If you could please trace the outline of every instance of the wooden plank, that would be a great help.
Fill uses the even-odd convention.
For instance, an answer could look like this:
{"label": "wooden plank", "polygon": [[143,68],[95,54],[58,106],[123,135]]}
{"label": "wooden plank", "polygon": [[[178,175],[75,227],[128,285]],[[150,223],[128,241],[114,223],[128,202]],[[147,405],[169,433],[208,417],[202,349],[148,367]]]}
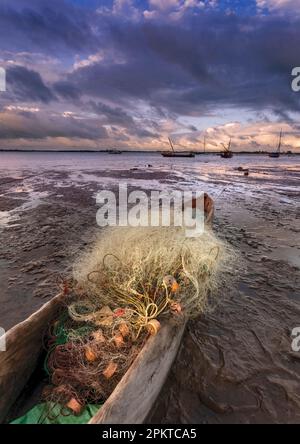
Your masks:
{"label": "wooden plank", "polygon": [[[134,423],[143,423],[148,415],[164,383],[178,350],[186,324],[185,321],[180,324],[165,323],[157,335],[149,338],[149,339],[130,368],[119,383],[114,391],[103,406],[90,422],[91,424],[100,423],[108,424],[117,423],[121,424]],[[12,406],[22,391],[36,366],[42,347],[42,338],[48,323],[55,315],[63,296],[58,295],[43,306],[26,320],[9,330],[6,335],[6,342],[7,350],[0,353],[0,424],[4,420]]]}
{"label": "wooden plank", "polygon": [[45,304],[36,312],[27,319],[9,330],[6,334],[6,351],[0,352],[0,424],[4,420],[10,409],[20,394],[36,366],[42,347],[42,338],[48,323],[55,314],[63,297],[64,296],[59,294],[50,301]]}
{"label": "wooden plank", "polygon": [[186,323],[185,321],[180,324],[175,325],[171,323],[166,323],[157,334],[149,339],[130,368],[119,383],[104,405],[91,420],[88,424],[139,424],[144,422],[155,402],[167,377],[168,373],[177,354],[185,328]]}

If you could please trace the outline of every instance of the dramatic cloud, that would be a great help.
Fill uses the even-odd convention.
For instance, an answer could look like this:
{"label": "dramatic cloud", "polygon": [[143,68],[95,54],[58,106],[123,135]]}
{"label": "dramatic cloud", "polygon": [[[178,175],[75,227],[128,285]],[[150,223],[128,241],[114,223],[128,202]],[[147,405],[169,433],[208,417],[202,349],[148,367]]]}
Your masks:
{"label": "dramatic cloud", "polygon": [[297,0],[257,0],[257,6],[260,10],[267,9],[271,12],[282,13],[287,13],[294,14],[299,12],[299,1]]}
{"label": "dramatic cloud", "polygon": [[77,118],[66,112],[63,116],[52,114],[50,116],[35,109],[17,109],[13,108],[7,108],[4,112],[0,113],[0,139],[38,139],[67,137],[68,138],[78,138],[90,140],[95,140],[107,137],[107,133],[105,129],[92,120],[80,120],[80,125]]}
{"label": "dramatic cloud", "polygon": [[[259,20],[254,17],[239,19],[235,16],[225,16],[218,14],[208,14],[185,21],[182,26],[166,24],[140,23],[125,24],[113,22],[110,28],[110,42],[116,54],[120,54],[120,60],[103,60],[77,68],[67,79],[73,87],[86,94],[122,100],[132,98],[147,101],[179,114],[204,113],[219,106],[237,106],[258,109],[265,107],[277,112],[281,107],[287,111],[299,111],[299,98],[291,91],[291,67],[298,65],[298,57],[294,48],[300,45],[300,34],[296,27],[284,27],[285,23],[279,19],[265,18]],[[278,36],[278,26],[282,30]],[[239,40],[232,37],[239,35]],[[217,22],[217,33],[214,26]]]}
{"label": "dramatic cloud", "polygon": [[[300,19],[295,8],[298,2],[291,0],[245,0],[239,3],[232,0],[141,0],[87,1],[75,0],[2,0],[0,7],[0,36],[1,40],[0,65],[7,69],[8,92],[0,94],[1,125],[0,146],[18,144],[18,137],[27,141],[41,139],[41,147],[47,138],[69,147],[82,138],[82,146],[103,147],[111,145],[133,148],[161,148],[170,133],[183,146],[201,146],[205,130],[212,127],[210,149],[218,149],[220,143],[230,135],[236,137],[236,143],[254,149],[261,143],[272,146],[281,127],[287,125],[288,133],[294,132],[294,136],[289,139],[296,149],[300,144],[297,140],[300,95],[291,90],[291,69],[299,65]],[[260,133],[262,127],[271,134],[258,140],[254,132]]]}
{"label": "dramatic cloud", "polygon": [[21,66],[12,66],[7,71],[8,87],[18,99],[28,102],[40,101],[41,102],[48,103],[52,100],[54,100],[54,96],[50,89],[45,85],[39,73],[33,71]]}

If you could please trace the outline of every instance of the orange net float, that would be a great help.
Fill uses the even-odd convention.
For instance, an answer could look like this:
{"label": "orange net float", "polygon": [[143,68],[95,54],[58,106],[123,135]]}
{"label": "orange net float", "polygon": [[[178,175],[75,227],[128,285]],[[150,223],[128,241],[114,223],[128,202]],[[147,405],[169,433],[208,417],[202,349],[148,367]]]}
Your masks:
{"label": "orange net float", "polygon": [[113,337],[113,339],[115,344],[117,348],[120,348],[125,345],[123,337],[121,333],[117,334]]}
{"label": "orange net float", "polygon": [[130,330],[128,326],[125,322],[122,322],[119,326],[119,330],[123,338],[125,338],[130,335]]}
{"label": "orange net float", "polygon": [[175,293],[179,291],[180,290],[180,286],[175,278],[171,275],[168,275],[163,278],[163,284],[168,287],[169,287],[172,293]]}
{"label": "orange net float", "polygon": [[157,334],[161,327],[161,326],[160,322],[156,319],[153,319],[149,321],[146,326],[147,330],[150,334],[150,335],[154,335],[153,336]]}
{"label": "orange net float", "polygon": [[97,357],[95,353],[94,352],[91,347],[88,346],[85,351],[85,357],[88,362],[92,362],[96,361]]}
{"label": "orange net float", "polygon": [[69,402],[66,405],[74,414],[79,415],[81,412],[83,408],[83,404],[82,406],[75,398],[71,398]]}
{"label": "orange net float", "polygon": [[171,290],[174,294],[175,293],[179,291],[180,287],[176,280],[174,280],[173,284],[172,282]]}
{"label": "orange net float", "polygon": [[108,365],[103,372],[103,376],[107,379],[109,379],[114,375],[118,368],[118,364],[112,361],[108,364]]}

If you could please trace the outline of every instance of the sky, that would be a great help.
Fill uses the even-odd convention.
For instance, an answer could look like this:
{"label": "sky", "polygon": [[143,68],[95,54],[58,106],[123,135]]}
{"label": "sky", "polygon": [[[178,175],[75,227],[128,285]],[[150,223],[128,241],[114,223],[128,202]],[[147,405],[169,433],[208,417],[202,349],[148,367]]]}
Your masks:
{"label": "sky", "polygon": [[300,15],[299,0],[50,0],[0,0],[0,67],[6,70],[7,91],[0,93],[0,149],[113,149],[166,149],[170,135],[178,149],[202,149],[205,136],[207,150],[216,151],[231,138],[233,150],[254,150],[275,149],[281,128],[284,134],[284,149],[300,151],[300,94],[291,89],[293,67],[300,66]]}

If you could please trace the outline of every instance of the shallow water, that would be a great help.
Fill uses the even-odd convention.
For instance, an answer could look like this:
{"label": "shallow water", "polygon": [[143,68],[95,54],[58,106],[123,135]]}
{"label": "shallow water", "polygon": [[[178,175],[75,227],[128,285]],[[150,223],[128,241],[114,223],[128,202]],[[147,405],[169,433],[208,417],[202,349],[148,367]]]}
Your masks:
{"label": "shallow water", "polygon": [[[89,184],[98,184],[108,189],[117,184],[125,184],[143,189],[161,190],[170,189],[206,191],[218,200],[222,200],[226,193],[237,193],[245,198],[255,195],[257,199],[268,197],[273,200],[293,204],[295,200],[300,201],[300,156],[283,156],[279,159],[272,159],[266,156],[258,155],[238,155],[230,159],[224,160],[216,155],[198,155],[193,159],[175,159],[163,158],[159,153],[125,153],[121,155],[112,155],[105,153],[39,153],[1,152],[0,157],[0,184],[9,187],[6,193],[11,192],[14,198],[25,197],[25,201],[20,207],[9,212],[0,204],[0,225],[4,226],[10,221],[18,219],[18,214],[24,210],[23,205],[30,207],[39,205],[41,198],[45,197],[50,193],[41,193],[40,186],[48,185],[57,187],[76,186],[85,186]],[[250,173],[248,177],[236,169],[241,166],[249,169]],[[160,180],[161,174],[173,176],[172,180]],[[63,176],[59,178],[54,174],[63,172]],[[53,178],[49,177],[48,172],[53,172]]]}

